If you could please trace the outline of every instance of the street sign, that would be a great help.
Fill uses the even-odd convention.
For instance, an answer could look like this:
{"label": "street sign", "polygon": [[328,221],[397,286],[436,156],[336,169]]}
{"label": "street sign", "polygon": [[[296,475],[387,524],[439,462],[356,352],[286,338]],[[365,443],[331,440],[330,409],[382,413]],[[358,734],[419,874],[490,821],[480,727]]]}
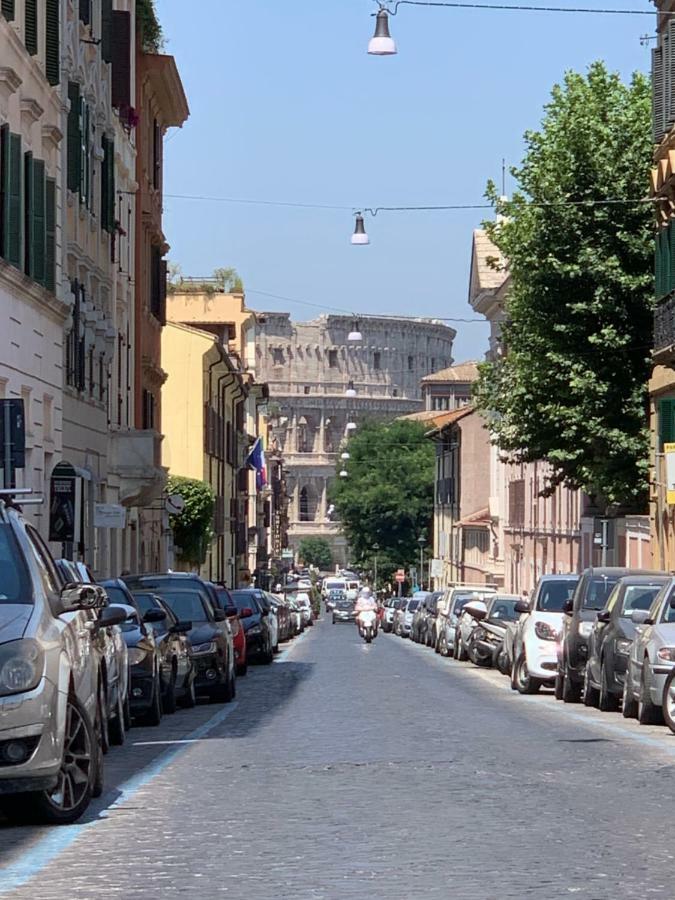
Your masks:
{"label": "street sign", "polygon": [[281,554],[281,558],[287,560],[293,560],[294,558],[294,553],[292,549],[284,549]]}
{"label": "street sign", "polygon": [[667,498],[667,505],[675,505],[675,443],[664,443],[664,452],[666,464]]}
{"label": "street sign", "polygon": [[124,506],[117,504],[110,504],[96,503],[94,506],[94,526],[98,528],[124,529],[126,526],[127,510]]}
{"label": "street sign", "polygon": [[185,507],[185,500],[183,496],[179,494],[173,494],[166,497],[165,504],[165,508],[168,513],[172,515],[180,515],[183,511]]}
{"label": "street sign", "polygon": [[443,574],[443,562],[441,559],[433,558],[431,561],[431,577],[436,578],[442,578]]}
{"label": "street sign", "polygon": [[395,580],[399,583],[403,583],[405,580],[405,571],[402,569],[398,569],[395,575]]}

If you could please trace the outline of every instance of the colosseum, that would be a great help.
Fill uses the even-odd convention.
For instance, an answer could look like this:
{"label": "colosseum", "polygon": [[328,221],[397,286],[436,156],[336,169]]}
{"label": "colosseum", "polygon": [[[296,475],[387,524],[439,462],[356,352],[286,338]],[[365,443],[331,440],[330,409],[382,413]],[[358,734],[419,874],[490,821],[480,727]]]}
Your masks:
{"label": "colosseum", "polygon": [[[258,377],[269,384],[272,439],[284,453],[289,499],[289,544],[296,551],[304,537],[321,537],[330,541],[335,564],[348,563],[348,550],[338,522],[329,513],[328,490],[333,478],[348,424],[374,418],[388,420],[423,409],[420,380],[430,373],[453,365],[452,346],[457,332],[436,319],[367,316],[358,319],[361,341],[348,341],[348,334],[355,329],[355,320],[349,316],[325,315],[307,323],[292,322],[288,313],[258,313],[257,360]],[[356,396],[346,396],[352,381]]]}

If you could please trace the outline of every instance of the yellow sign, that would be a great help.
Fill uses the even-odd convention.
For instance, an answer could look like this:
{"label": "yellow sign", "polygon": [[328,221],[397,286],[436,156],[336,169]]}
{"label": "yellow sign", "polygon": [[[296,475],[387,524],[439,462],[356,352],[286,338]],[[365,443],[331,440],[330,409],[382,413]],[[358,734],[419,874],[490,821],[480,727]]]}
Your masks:
{"label": "yellow sign", "polygon": [[675,443],[664,443],[664,452],[666,464],[666,474],[667,502],[668,505],[675,505]]}

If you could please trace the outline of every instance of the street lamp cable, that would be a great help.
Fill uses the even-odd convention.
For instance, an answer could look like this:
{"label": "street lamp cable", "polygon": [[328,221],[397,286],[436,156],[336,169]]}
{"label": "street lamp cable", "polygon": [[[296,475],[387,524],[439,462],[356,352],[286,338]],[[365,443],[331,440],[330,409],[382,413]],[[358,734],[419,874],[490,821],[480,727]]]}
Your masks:
{"label": "street lamp cable", "polygon": [[[657,14],[655,10],[640,10],[633,8],[624,9],[600,7],[596,8],[588,7],[538,6],[523,4],[474,3],[461,0],[454,2],[447,2],[447,0],[398,0],[390,5],[388,5],[380,0],[375,0],[379,5],[379,10],[384,10],[392,16],[397,14],[399,6],[404,5],[431,7],[519,11],[527,11],[557,13],[580,13],[614,15],[646,15],[653,16]],[[658,13],[660,15],[669,16],[675,14],[670,12]]]}

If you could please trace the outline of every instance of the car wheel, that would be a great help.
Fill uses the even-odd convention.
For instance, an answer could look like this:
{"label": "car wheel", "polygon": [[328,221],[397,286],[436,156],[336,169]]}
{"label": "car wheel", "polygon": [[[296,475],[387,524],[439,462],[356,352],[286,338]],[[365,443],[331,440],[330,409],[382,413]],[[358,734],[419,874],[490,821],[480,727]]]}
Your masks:
{"label": "car wheel", "polygon": [[142,716],[142,723],[147,726],[157,727],[160,724],[162,715],[161,698],[161,688],[159,678],[160,677],[156,676],[153,683],[153,691],[150,709]]}
{"label": "car wheel", "polygon": [[624,684],[622,707],[622,714],[624,718],[637,718],[638,712],[638,703],[633,694],[632,680],[630,674],[630,663],[629,661],[626,673]]}
{"label": "car wheel", "polygon": [[522,694],[534,694],[538,692],[541,686],[541,682],[530,676],[528,671],[525,653],[521,653],[520,657],[514,666],[516,686],[517,691]]}
{"label": "car wheel", "polygon": [[459,661],[466,661],[468,657],[467,653],[464,647],[461,639],[461,635],[457,634],[455,638],[455,649],[454,658]]}
{"label": "car wheel", "polygon": [[599,707],[601,711],[613,712],[618,710],[619,706],[619,698],[609,690],[609,677],[604,659],[601,666],[601,685],[599,697]]}
{"label": "car wheel", "polygon": [[227,683],[227,687],[225,701],[230,702],[235,699],[236,695],[236,675],[234,666],[231,666],[229,671]]}
{"label": "car wheel", "polygon": [[554,690],[555,700],[563,700],[563,677],[559,670],[557,671],[555,681]]}
{"label": "car wheel", "polygon": [[236,667],[236,674],[238,677],[242,677],[246,676],[248,667],[246,662],[241,664]]}
{"label": "car wheel", "polygon": [[100,742],[83,706],[75,695],[71,694],[67,699],[63,757],[56,786],[51,791],[30,792],[4,797],[0,802],[3,812],[14,821],[27,824],[70,824],[78,820],[90,803],[95,777],[96,757],[100,750]]}
{"label": "car wheel", "polygon": [[510,675],[510,669],[507,651],[506,651],[503,645],[498,651],[496,655],[496,667],[502,675]]}
{"label": "car wheel", "polygon": [[577,703],[580,701],[581,697],[582,686],[580,684],[573,682],[570,674],[569,667],[565,664],[564,669],[562,689],[562,700],[566,703]]}
{"label": "car wheel", "polygon": [[132,726],[131,716],[130,701],[128,694],[124,697],[123,710],[124,723],[126,731],[128,732]]}
{"label": "car wheel", "polygon": [[102,680],[99,684],[99,697],[98,704],[100,712],[100,717],[101,727],[100,734],[101,746],[103,754],[107,754],[110,747],[108,709],[106,697],[106,692]]}
{"label": "car wheel", "polygon": [[673,733],[675,733],[675,670],[674,668],[668,676],[664,687],[663,702],[663,715],[666,724]]}
{"label": "car wheel", "polygon": [[95,720],[93,725],[94,737],[94,766],[92,788],[92,797],[97,798],[103,794],[104,786],[104,762],[101,735],[102,724],[100,707],[97,705]]}
{"label": "car wheel", "polygon": [[196,694],[194,682],[194,678],[190,678],[189,686],[179,701],[182,708],[190,709],[196,707]]}
{"label": "car wheel", "polygon": [[652,702],[650,697],[647,670],[649,660],[645,657],[642,671],[639,697],[638,700],[638,720],[641,725],[653,725],[661,723],[661,709]]}
{"label": "car wheel", "polygon": [[166,691],[163,695],[161,704],[163,714],[172,714],[176,712],[177,705],[176,698],[176,681],[177,675],[175,667],[172,667],[172,671],[170,681]]}
{"label": "car wheel", "polygon": [[109,729],[109,737],[111,745],[120,746],[124,744],[126,737],[126,730],[124,712],[124,702],[119,693],[118,688],[117,714],[110,724]]}
{"label": "car wheel", "polygon": [[597,708],[599,701],[599,690],[592,685],[590,677],[590,664],[587,663],[584,674],[583,695],[584,706]]}

